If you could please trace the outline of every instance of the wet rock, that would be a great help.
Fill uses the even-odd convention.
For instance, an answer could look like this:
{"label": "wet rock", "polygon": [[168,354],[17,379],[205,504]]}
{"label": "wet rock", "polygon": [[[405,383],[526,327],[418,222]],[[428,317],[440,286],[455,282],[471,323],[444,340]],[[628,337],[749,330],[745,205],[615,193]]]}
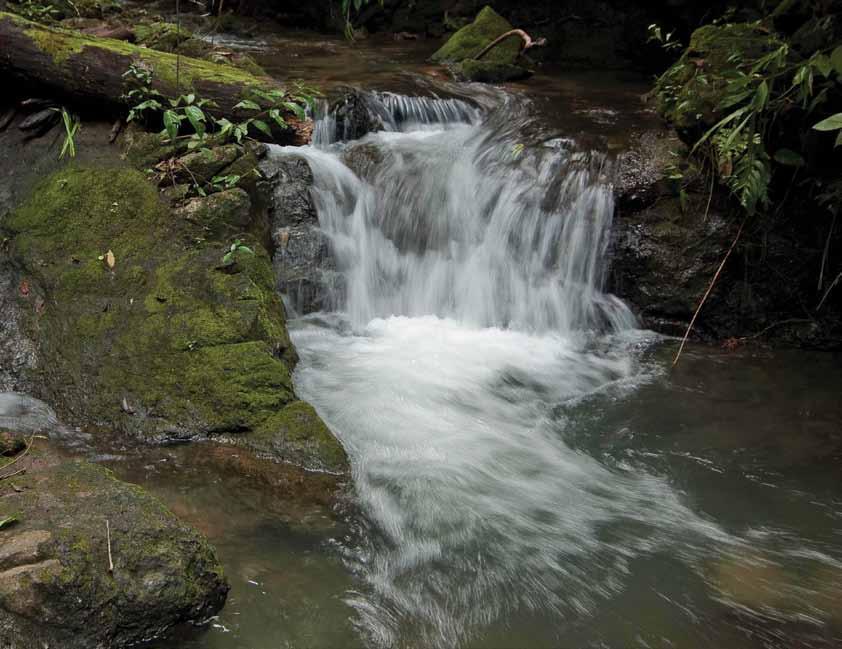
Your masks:
{"label": "wet rock", "polygon": [[270,158],[262,164],[263,173],[272,184],[273,191],[269,213],[271,224],[271,233],[274,249],[273,263],[278,290],[286,295],[289,303],[295,311],[302,314],[329,309],[334,305],[340,282],[335,269],[335,262],[330,250],[329,241],[319,227],[318,217],[310,193],[314,179],[309,166],[304,158]]}
{"label": "wet rock", "polygon": [[135,486],[120,482],[107,469],[85,462],[62,462],[39,443],[20,464],[27,471],[14,479],[16,488],[0,498],[0,518],[15,513],[19,523],[2,531],[0,550],[0,644],[21,649],[41,649],[46,646],[79,649],[124,647],[158,636],[177,623],[204,620],[222,607],[228,588],[213,550],[204,538],[174,517],[160,502]]}
{"label": "wet rock", "polygon": [[632,137],[628,149],[619,154],[614,181],[615,191],[620,211],[629,211],[646,208],[658,198],[675,192],[666,179],[670,170],[687,150],[671,129],[645,131]]}
{"label": "wet rock", "polygon": [[349,141],[359,139],[369,133],[384,130],[389,118],[380,104],[372,99],[368,93],[350,90],[330,105],[329,112],[335,119],[335,138],[339,141]]}
{"label": "wet rock", "polygon": [[367,143],[365,144],[355,144],[346,148],[342,156],[344,164],[350,168],[358,177],[368,180],[372,180],[377,169],[384,159],[383,151],[375,144]]}

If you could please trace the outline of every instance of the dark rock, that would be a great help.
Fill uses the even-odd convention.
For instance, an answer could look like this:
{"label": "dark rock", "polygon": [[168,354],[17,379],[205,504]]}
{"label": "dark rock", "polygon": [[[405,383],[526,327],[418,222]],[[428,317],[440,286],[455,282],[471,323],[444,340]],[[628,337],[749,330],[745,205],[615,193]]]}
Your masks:
{"label": "dark rock", "polygon": [[30,115],[20,122],[17,127],[21,130],[26,131],[40,130],[51,127],[57,123],[59,119],[59,113],[51,108],[46,108]]}
{"label": "dark rock", "polygon": [[339,283],[328,239],[319,228],[318,217],[310,193],[313,182],[313,176],[308,164],[303,158],[270,158],[262,164],[263,173],[272,184],[273,190],[270,210],[271,232],[274,249],[273,263],[278,290],[287,296],[288,302],[295,311],[303,314],[328,309],[334,306]]}
{"label": "dark rock", "polygon": [[383,112],[383,106],[379,103],[372,100],[370,94],[350,89],[330,106],[329,111],[335,118],[335,136],[338,141],[349,141],[359,139],[369,133],[383,130],[390,117]]}

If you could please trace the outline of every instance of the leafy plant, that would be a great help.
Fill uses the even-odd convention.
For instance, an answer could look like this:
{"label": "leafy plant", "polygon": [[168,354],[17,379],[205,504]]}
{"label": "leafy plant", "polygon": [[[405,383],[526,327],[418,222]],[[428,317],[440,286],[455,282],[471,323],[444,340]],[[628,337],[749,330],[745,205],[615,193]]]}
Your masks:
{"label": "leafy plant", "polygon": [[236,104],[232,109],[248,116],[235,122],[226,117],[216,117],[208,109],[218,108],[215,103],[191,93],[172,98],[166,98],[152,88],[152,72],[142,67],[133,64],[122,76],[135,86],[125,96],[128,103],[135,102],[129,112],[128,121],[157,122],[163,126],[162,135],[173,141],[182,136],[190,138],[187,148],[192,149],[204,145],[207,134],[214,134],[223,140],[233,140],[239,143],[250,137],[250,132],[259,131],[270,139],[274,136],[270,124],[274,123],[282,129],[290,128],[285,115],[293,114],[299,120],[306,120],[307,112],[314,108],[318,91],[299,83],[295,83],[292,93],[282,89],[248,89],[248,96]]}
{"label": "leafy plant", "polygon": [[[779,139],[782,123],[794,124],[820,112],[831,96],[838,95],[842,74],[842,46],[805,55],[799,52],[783,37],[774,33],[762,20],[746,25],[764,47],[744,47],[739,38],[730,38],[726,62],[717,69],[711,69],[707,61],[693,58],[689,51],[657,81],[656,88],[662,112],[672,116],[687,114],[701,122],[705,117],[698,109],[700,95],[719,97],[713,111],[716,121],[695,142],[691,152],[704,158],[750,215],[770,203],[769,190],[775,166],[797,168],[805,166],[804,154],[789,148],[777,148],[774,143]],[[842,113],[819,121],[813,128],[820,131],[839,131],[836,144],[842,143]],[[807,129],[802,128],[802,143]],[[687,78],[687,70],[692,70],[691,77]],[[666,41],[670,35],[660,37]]]}
{"label": "leafy plant", "polygon": [[255,254],[253,250],[244,244],[238,239],[231,244],[229,250],[222,258],[222,262],[227,264],[233,260],[234,255],[241,252],[252,255]]}

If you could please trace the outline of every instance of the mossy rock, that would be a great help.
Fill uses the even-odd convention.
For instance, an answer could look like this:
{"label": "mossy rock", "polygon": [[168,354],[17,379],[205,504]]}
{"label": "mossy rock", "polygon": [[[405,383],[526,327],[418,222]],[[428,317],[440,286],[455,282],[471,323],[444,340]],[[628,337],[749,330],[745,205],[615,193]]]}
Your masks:
{"label": "mossy rock", "polygon": [[[8,493],[0,505],[0,518],[14,514],[19,522],[2,532],[0,547],[0,645],[31,649],[51,646],[78,649],[93,647],[126,647],[160,634],[175,624],[206,619],[222,607],[228,588],[221,565],[206,539],[178,520],[162,503],[136,486],[119,481],[107,469],[85,462],[56,463],[36,450],[38,465],[30,465],[28,473],[16,480],[17,491]],[[109,555],[113,563],[113,572],[109,568]]]}
{"label": "mossy rock", "polygon": [[515,65],[483,60],[478,61],[474,60],[466,60],[453,66],[452,71],[455,77],[460,80],[487,83],[501,83],[525,79],[532,75],[528,69]]}
{"label": "mossy rock", "polygon": [[[512,29],[512,25],[487,5],[478,14],[472,23],[460,29],[437,51],[432,55],[431,60],[436,63],[458,63],[468,59],[473,59],[488,45],[499,36]],[[496,46],[482,60],[500,64],[514,64],[518,57],[520,49],[520,40],[513,37]]]}
{"label": "mossy rock", "polygon": [[[156,443],[228,435],[290,435],[278,444],[300,444],[302,461],[310,450],[327,455],[308,459],[309,465],[339,466],[334,457],[345,452],[331,435],[329,449],[319,430],[311,445],[304,444],[283,427],[270,422],[290,404],[297,402],[289,373],[297,359],[286,330],[284,308],[277,292],[269,254],[244,226],[243,197],[238,191],[212,200],[220,203],[215,213],[208,207],[206,217],[215,220],[211,235],[221,228],[231,232],[231,239],[214,240],[203,223],[176,217],[142,173],[129,168],[68,166],[44,180],[27,202],[10,215],[5,225],[12,237],[11,251],[31,283],[43,291],[46,300],[37,311],[27,301],[28,327],[44,360],[31,379],[43,388],[41,396],[73,423],[103,425]],[[234,236],[248,247],[227,255]],[[103,257],[109,249],[115,257],[113,269]]]}
{"label": "mossy rock", "polygon": [[195,56],[195,54],[188,54],[179,47],[193,38],[193,34],[187,30],[169,22],[157,21],[149,23],[142,23],[134,27],[133,31],[138,45],[142,45],[159,51],[170,52],[180,51],[188,56]]}
{"label": "mossy rock", "polygon": [[657,82],[655,94],[659,113],[672,124],[685,141],[693,141],[725,115],[719,107],[730,80],[736,77],[738,70],[730,58],[736,54],[744,60],[753,60],[780,47],[781,41],[758,24],[738,23],[722,25],[707,25],[698,29],[692,34],[689,46],[678,61],[665,72]]}

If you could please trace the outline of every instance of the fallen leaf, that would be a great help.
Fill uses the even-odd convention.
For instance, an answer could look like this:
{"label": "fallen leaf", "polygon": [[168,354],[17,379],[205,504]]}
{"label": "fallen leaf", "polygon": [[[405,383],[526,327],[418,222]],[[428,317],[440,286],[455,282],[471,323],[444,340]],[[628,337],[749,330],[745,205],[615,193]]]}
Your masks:
{"label": "fallen leaf", "polygon": [[19,291],[22,296],[27,297],[30,293],[30,286],[27,280],[23,279],[20,283],[19,287]]}
{"label": "fallen leaf", "polygon": [[105,255],[105,261],[109,269],[114,269],[116,262],[114,253],[109,249]]}

